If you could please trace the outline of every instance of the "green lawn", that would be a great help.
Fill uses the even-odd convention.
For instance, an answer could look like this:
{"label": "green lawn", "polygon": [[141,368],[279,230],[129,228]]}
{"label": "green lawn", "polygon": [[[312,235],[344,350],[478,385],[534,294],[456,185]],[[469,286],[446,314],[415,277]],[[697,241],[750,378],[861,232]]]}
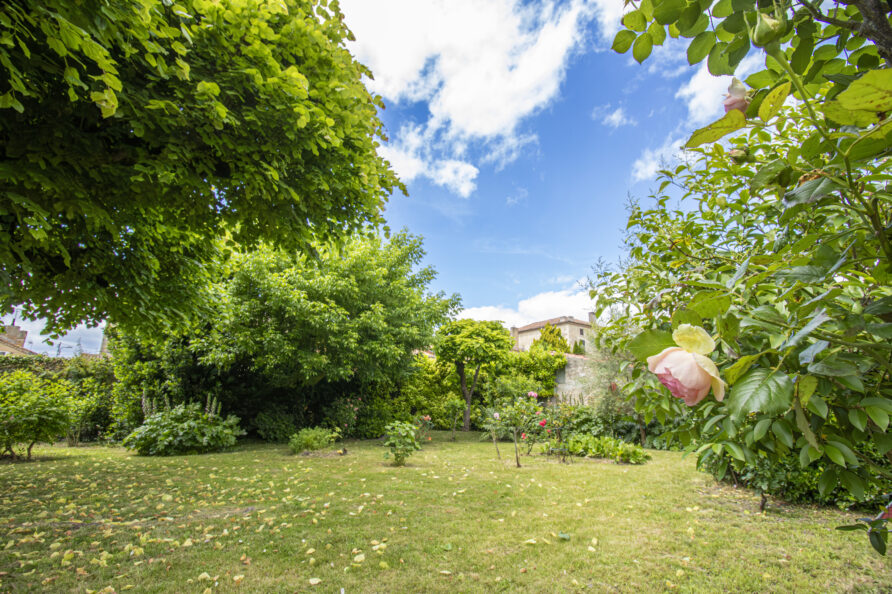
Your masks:
{"label": "green lawn", "polygon": [[70,591],[231,592],[290,592],[314,589],[329,592],[428,592],[509,591],[542,592],[606,591],[787,592],[888,591],[892,588],[892,564],[872,552],[863,534],[841,533],[832,528],[855,517],[835,510],[773,504],[760,516],[756,494],[719,485],[694,469],[693,460],[672,452],[653,452],[653,461],[640,467],[585,460],[564,464],[538,456],[523,458],[524,468],[514,468],[507,443],[502,446],[503,460],[496,460],[492,444],[467,435],[452,443],[446,433],[437,433],[404,469],[386,465],[379,442],[347,442],[347,455],[292,456],[284,446],[252,445],[223,454],[166,458],[141,458],[117,448],[36,448],[37,462],[0,464],[0,591]]}

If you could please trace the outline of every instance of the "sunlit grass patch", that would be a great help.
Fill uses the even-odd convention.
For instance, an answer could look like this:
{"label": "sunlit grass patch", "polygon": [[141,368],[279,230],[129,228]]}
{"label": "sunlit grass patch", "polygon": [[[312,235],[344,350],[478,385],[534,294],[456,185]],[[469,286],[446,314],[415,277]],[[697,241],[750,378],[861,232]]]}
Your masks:
{"label": "sunlit grass patch", "polygon": [[141,458],[116,448],[40,448],[37,462],[0,465],[0,566],[2,589],[29,591],[127,590],[161,592],[290,592],[308,589],[355,592],[447,591],[688,591],[885,591],[892,587],[889,562],[876,556],[859,536],[833,530],[854,516],[832,509],[772,504],[765,515],[758,514],[758,495],[719,485],[676,452],[653,452],[653,461],[638,467],[583,459],[566,465],[540,456],[525,458],[523,468],[514,468],[512,459],[496,460],[493,445],[468,434],[451,443],[447,433],[435,433],[402,469],[389,465],[379,441],[346,442],[346,456],[294,456],[286,446],[246,445],[228,453],[165,458]]}

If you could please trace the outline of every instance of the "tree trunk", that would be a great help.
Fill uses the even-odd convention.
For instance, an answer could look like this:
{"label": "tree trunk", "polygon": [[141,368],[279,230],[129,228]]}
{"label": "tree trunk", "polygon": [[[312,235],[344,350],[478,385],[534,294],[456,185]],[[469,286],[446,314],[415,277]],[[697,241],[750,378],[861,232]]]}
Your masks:
{"label": "tree trunk", "polygon": [[456,415],[453,419],[451,440],[454,441],[456,440],[455,433],[456,426],[457,422],[457,417]]}
{"label": "tree trunk", "polygon": [[762,494],[761,492],[760,510],[759,511],[764,513],[766,505],[767,501],[767,495],[763,492]]}
{"label": "tree trunk", "polygon": [[491,433],[493,441],[497,454],[497,458],[501,460],[500,453],[499,448],[498,448],[496,432],[494,429]]}
{"label": "tree trunk", "polygon": [[519,469],[521,466],[519,456],[517,440],[517,432],[516,427],[513,431],[514,446],[515,452],[516,465]]}
{"label": "tree trunk", "polygon": [[639,426],[640,438],[640,445],[645,448],[646,436],[646,425],[643,423],[641,418],[639,416],[638,422]]}
{"label": "tree trunk", "polygon": [[465,398],[466,407],[464,412],[463,427],[463,431],[470,431],[470,411],[472,398],[475,390],[482,365],[478,365],[475,371],[473,381],[470,389],[468,388],[465,373],[465,366],[463,362],[456,362],[456,368],[460,378],[460,383],[462,392]]}
{"label": "tree trunk", "polygon": [[27,460],[31,460],[32,454],[32,449],[36,442],[31,442],[27,449]]}

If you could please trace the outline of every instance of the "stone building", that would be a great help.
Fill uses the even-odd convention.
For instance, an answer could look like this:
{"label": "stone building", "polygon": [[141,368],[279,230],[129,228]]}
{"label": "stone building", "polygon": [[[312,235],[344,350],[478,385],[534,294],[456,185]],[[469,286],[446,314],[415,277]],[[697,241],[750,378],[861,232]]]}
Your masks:
{"label": "stone building", "polygon": [[588,323],[570,316],[564,316],[536,322],[520,327],[511,327],[510,331],[515,343],[515,350],[528,351],[534,340],[540,337],[542,328],[547,324],[558,328],[572,349],[578,341],[582,343],[582,347],[586,348],[586,331],[591,328],[594,314],[590,312]]}
{"label": "stone building", "polygon": [[38,354],[24,347],[27,336],[27,332],[13,324],[4,326],[0,335],[0,356],[13,355],[35,355]]}

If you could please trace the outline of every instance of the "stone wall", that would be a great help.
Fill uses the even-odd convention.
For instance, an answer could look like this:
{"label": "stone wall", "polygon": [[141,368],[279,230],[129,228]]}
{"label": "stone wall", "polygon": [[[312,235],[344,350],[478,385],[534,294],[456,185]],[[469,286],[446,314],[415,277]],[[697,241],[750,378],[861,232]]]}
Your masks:
{"label": "stone wall", "polygon": [[557,401],[573,404],[587,404],[591,395],[586,392],[586,379],[588,371],[587,358],[580,355],[566,354],[567,364],[564,369],[557,372],[555,394]]}

